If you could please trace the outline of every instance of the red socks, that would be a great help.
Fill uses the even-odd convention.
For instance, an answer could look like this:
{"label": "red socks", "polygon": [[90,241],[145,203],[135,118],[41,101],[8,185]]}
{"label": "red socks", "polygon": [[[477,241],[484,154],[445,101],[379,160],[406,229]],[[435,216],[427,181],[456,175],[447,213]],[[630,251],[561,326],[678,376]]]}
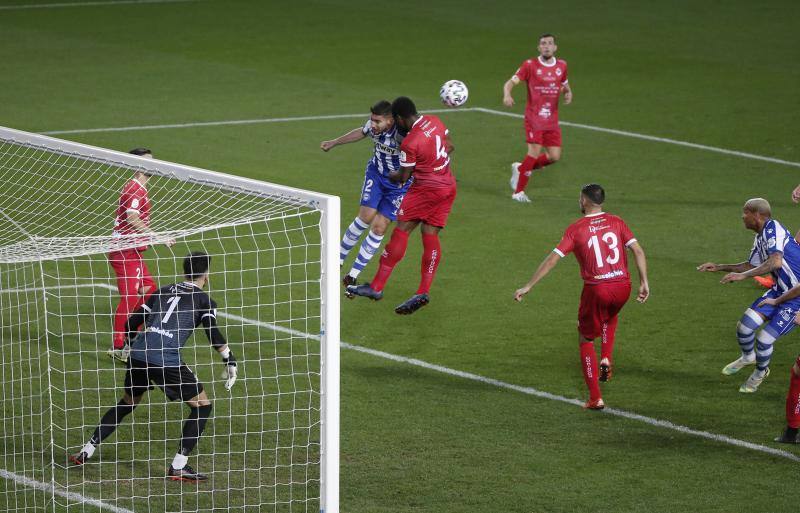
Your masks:
{"label": "red socks", "polygon": [[615,338],[615,334],[618,322],[618,316],[615,315],[608,323],[604,324],[603,329],[601,345],[601,360],[607,358],[611,363]]}
{"label": "red socks", "polygon": [[515,192],[520,192],[525,190],[531,176],[533,170],[542,168],[553,163],[553,162],[549,160],[546,153],[542,153],[536,158],[527,155],[519,167],[519,175],[517,187]]}
{"label": "red socks", "polygon": [[584,375],[584,379],[589,390],[590,394],[590,402],[601,398],[601,394],[598,381],[598,367],[596,354],[593,342],[580,342],[581,363],[582,371]]}
{"label": "red socks", "polygon": [[[787,425],[792,428],[800,428],[800,376],[796,375],[793,367],[791,374],[790,385],[786,401],[786,413]],[[800,366],[800,357],[799,356],[794,366]]]}
{"label": "red socks", "polygon": [[380,260],[379,268],[370,285],[373,290],[378,291],[382,291],[396,264],[404,257],[408,243],[409,234],[398,228],[394,228],[389,242],[386,246]]}
{"label": "red socks", "polygon": [[419,287],[416,294],[428,294],[437,269],[441,259],[441,247],[439,238],[437,233],[430,234],[422,233],[423,253],[421,264],[421,279]]}

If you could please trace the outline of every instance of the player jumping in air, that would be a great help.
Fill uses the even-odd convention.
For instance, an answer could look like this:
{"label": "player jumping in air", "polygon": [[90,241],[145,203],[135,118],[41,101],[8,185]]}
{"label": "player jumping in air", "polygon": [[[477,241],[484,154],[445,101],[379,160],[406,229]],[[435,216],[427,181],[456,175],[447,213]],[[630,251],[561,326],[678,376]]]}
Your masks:
{"label": "player jumping in air", "polygon": [[766,199],[752,198],[744,204],[742,218],[746,228],[756,233],[754,243],[748,260],[737,264],[719,264],[708,262],[696,267],[701,272],[721,271],[729,273],[722,278],[721,283],[729,283],[768,273],[772,274],[775,285],[754,301],[737,324],[737,337],[742,356],[722,368],[723,375],[733,375],[745,367],[755,364],[756,368],[739,390],[743,393],[754,393],[769,373],[769,365],[775,341],[792,330],[795,326],[794,319],[800,308],[800,299],[784,300],[780,307],[766,300],[777,298],[800,282],[800,247],[786,228],[776,220],[771,218],[771,208]]}
{"label": "player jumping in air", "polygon": [[[168,471],[169,480],[204,481],[208,477],[195,471],[187,464],[188,456],[196,445],[211,414],[212,406],[201,383],[181,358],[181,350],[196,327],[202,325],[210,342],[220,354],[226,367],[226,389],[230,390],[237,378],[236,360],[216,324],[216,303],[202,290],[208,282],[210,257],[200,251],[185,257],[183,264],[186,281],[161,288],[130,315],[125,331],[133,338],[124,384],[125,392],[118,404],[105,413],[90,439],[79,453],[69,457],[75,465],[82,465],[93,455],[98,445],[114,432],[123,419],[133,411],[153,384],[161,388],[169,400],[181,399],[189,406],[190,412],[185,422],[179,449]],[[143,332],[136,332],[143,323]]]}
{"label": "player jumping in air", "polygon": [[559,96],[563,90],[565,104],[571,103],[573,96],[567,77],[567,63],[555,57],[557,48],[554,34],[544,34],[539,37],[538,50],[540,55],[535,59],[529,59],[523,62],[514,74],[503,86],[503,104],[509,108],[515,104],[511,94],[512,88],[524,80],[527,84],[527,101],[524,119],[524,127],[528,149],[527,154],[521,163],[517,161],[511,165],[512,175],[509,183],[514,191],[512,200],[527,203],[531,201],[524,191],[533,171],[557,162],[561,157],[561,132],[558,121]]}
{"label": "player jumping in air", "polygon": [[[649,298],[649,289],[645,253],[622,219],[602,211],[605,195],[603,188],[596,184],[589,184],[582,188],[579,200],[580,209],[585,216],[568,227],[560,243],[540,265],[528,283],[514,292],[514,299],[519,302],[567,253],[574,252],[579,264],[584,284],[578,315],[579,342],[583,375],[591,396],[584,407],[590,409],[602,409],[605,405],[601,395],[598,381],[609,381],[613,372],[612,354],[619,313],[629,298],[631,287],[625,247],[632,251],[639,274],[638,302],[643,303]],[[598,374],[598,368],[594,341],[601,336],[601,358]]]}
{"label": "player jumping in air", "polygon": [[342,265],[350,251],[356,244],[364,231],[369,228],[369,232],[361,244],[358,254],[349,272],[343,279],[344,286],[355,285],[358,276],[379,248],[390,223],[396,220],[398,208],[411,183],[411,179],[401,183],[391,180],[389,175],[400,170],[400,144],[403,138],[395,124],[391,103],[384,100],[376,103],[371,109],[371,115],[365,124],[333,140],[321,142],[321,149],[326,152],[338,145],[356,142],[370,135],[374,144],[374,152],[366,167],[359,213],[345,232],[340,247],[340,265]]}
{"label": "player jumping in air", "polygon": [[383,289],[396,264],[404,257],[410,233],[421,223],[423,250],[421,270],[421,280],[416,294],[394,309],[397,314],[410,314],[429,303],[429,291],[441,258],[441,247],[438,234],[445,225],[456,196],[456,181],[450,169],[450,154],[453,150],[447,128],[437,116],[418,114],[414,102],[406,97],[399,97],[392,103],[392,112],[400,128],[409,132],[400,146],[400,164],[403,170],[391,176],[399,183],[404,183],[413,175],[414,180],[400,206],[397,224],[381,257],[378,271],[370,284],[346,287],[350,294],[367,297],[379,301],[383,295]]}
{"label": "player jumping in air", "polygon": [[[129,348],[125,343],[124,327],[130,313],[144,303],[157,286],[150,273],[142,256],[142,254],[149,246],[143,245],[138,247],[110,252],[108,258],[117,278],[117,285],[120,296],[120,302],[117,306],[113,321],[113,346],[108,352],[109,356],[124,363],[128,359]],[[151,205],[148,196],[146,185],[151,175],[145,171],[137,171],[132,178],[124,185],[118,203],[113,232],[115,238],[138,234],[149,234],[149,230]],[[128,153],[147,158],[152,158],[151,150],[143,148],[135,148]],[[171,246],[175,241],[168,241],[166,245]]]}

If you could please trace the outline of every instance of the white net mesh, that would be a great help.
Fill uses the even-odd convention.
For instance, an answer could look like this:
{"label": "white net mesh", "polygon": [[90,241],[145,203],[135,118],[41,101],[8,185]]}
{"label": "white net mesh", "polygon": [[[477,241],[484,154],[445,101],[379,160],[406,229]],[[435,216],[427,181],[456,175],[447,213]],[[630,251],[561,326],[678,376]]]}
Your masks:
{"label": "white net mesh", "polygon": [[[101,509],[120,512],[207,511],[320,511],[321,355],[319,336],[323,322],[322,212],[314,202],[268,186],[247,188],[216,181],[212,173],[181,173],[165,163],[108,154],[77,153],[0,137],[0,461],[0,511],[79,511]],[[117,403],[124,391],[125,366],[115,364],[105,354],[112,344],[112,319],[119,297],[107,252],[142,245],[141,236],[110,237],[121,188],[137,169],[154,173],[147,184],[152,210],[145,262],[159,287],[182,281],[182,261],[191,250],[211,254],[209,296],[219,304],[217,322],[238,360],[239,380],[229,393],[223,386],[223,365],[201,329],[196,330],[181,353],[184,361],[194,371],[213,404],[213,414],[189,459],[190,465],[209,476],[206,483],[186,485],[164,479],[179,443],[187,407],[179,401],[172,402],[157,388],[145,394],[143,401],[83,466],[71,466],[66,457],[86,443],[103,414]],[[174,238],[178,241],[172,248],[157,243]]]}

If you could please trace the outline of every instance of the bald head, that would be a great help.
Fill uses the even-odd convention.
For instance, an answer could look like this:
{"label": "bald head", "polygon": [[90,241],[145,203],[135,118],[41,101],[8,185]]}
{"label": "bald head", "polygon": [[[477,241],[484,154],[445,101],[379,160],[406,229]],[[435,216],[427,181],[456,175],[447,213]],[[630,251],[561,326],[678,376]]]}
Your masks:
{"label": "bald head", "polygon": [[747,200],[743,207],[743,210],[751,212],[760,214],[767,217],[771,217],[771,207],[769,203],[766,199],[760,198],[752,198]]}

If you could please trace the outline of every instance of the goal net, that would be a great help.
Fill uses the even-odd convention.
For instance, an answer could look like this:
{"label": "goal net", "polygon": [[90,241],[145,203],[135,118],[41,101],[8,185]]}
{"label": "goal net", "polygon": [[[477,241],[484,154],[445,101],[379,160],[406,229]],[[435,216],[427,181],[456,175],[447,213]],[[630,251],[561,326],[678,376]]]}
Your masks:
{"label": "goal net", "polygon": [[[339,318],[338,273],[339,199],[329,196],[17,131],[0,127],[0,510],[12,512],[61,511],[166,512],[338,512]],[[180,400],[170,401],[157,387],[145,394],[142,401],[83,466],[71,465],[67,456],[80,451],[106,411],[115,406],[124,393],[125,365],[108,358],[114,313],[120,298],[108,253],[142,246],[150,246],[142,255],[158,287],[184,281],[182,263],[188,253],[201,250],[211,256],[207,293],[218,304],[217,323],[238,362],[238,380],[230,391],[225,390],[224,365],[201,328],[194,331],[181,356],[200,381],[213,405],[212,415],[188,462],[210,479],[197,485],[167,480],[167,471],[177,450],[188,409]],[[146,185],[152,207],[149,235],[111,237],[120,191],[138,170],[151,176]]]}

